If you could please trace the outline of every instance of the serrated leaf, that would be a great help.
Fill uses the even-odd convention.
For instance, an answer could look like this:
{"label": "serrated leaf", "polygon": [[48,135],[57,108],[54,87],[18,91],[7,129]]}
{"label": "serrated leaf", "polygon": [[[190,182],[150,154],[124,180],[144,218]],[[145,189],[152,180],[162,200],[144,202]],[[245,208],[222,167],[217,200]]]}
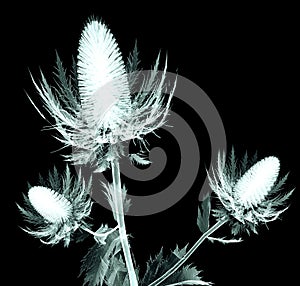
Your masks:
{"label": "serrated leaf", "polygon": [[119,255],[112,258],[113,261],[111,263],[106,275],[107,277],[107,285],[124,285],[124,283],[127,279],[126,278],[128,275],[126,266],[121,257],[121,255]]}
{"label": "serrated leaf", "polygon": [[151,161],[150,161],[144,157],[140,154],[131,154],[130,153],[129,158],[132,164],[133,163],[140,165],[147,165],[151,164]]}
{"label": "serrated leaf", "polygon": [[187,244],[184,248],[180,249],[177,244],[176,247],[174,251],[172,251],[173,254],[179,259],[180,259],[185,255],[187,251],[187,246],[188,246]]}
{"label": "serrated leaf", "polygon": [[122,197],[117,196],[116,197],[114,188],[112,184],[106,184],[102,182],[102,186],[104,187],[104,193],[112,210],[114,218],[117,222],[116,212],[117,214],[117,204],[118,204],[117,200],[122,200],[124,211],[125,215],[127,213],[131,204],[131,200],[127,198],[127,190],[125,186],[122,186]]}
{"label": "serrated leaf", "polygon": [[228,166],[230,171],[229,173],[231,177],[231,179],[233,182],[236,178],[237,176],[237,162],[234,149],[233,146],[229,156],[229,166]]}
{"label": "serrated leaf", "polygon": [[248,163],[249,165],[248,158],[248,154],[246,150],[245,154],[242,159],[241,164],[241,174],[243,175],[248,169]]}
{"label": "serrated leaf", "polygon": [[116,258],[120,253],[121,249],[121,245],[120,240],[118,234],[114,232],[107,237],[106,244],[102,244],[96,243],[90,248],[88,252],[83,258],[79,276],[84,275],[84,285],[93,286],[103,285],[103,283],[107,281],[111,274],[108,270],[115,266],[119,260]]}
{"label": "serrated leaf", "polygon": [[210,198],[208,195],[208,197],[204,199],[198,209],[197,225],[202,233],[206,232],[209,228],[209,219],[211,207]]}
{"label": "serrated leaf", "polygon": [[137,70],[138,70],[138,66],[140,62],[139,57],[139,53],[137,47],[137,42],[135,42],[134,48],[132,52],[129,55],[127,59],[126,68],[127,73],[129,74]]}
{"label": "serrated leaf", "polygon": [[184,266],[182,269],[175,273],[179,273],[178,282],[180,282],[172,285],[180,285],[179,283],[183,283],[181,285],[211,285],[211,283],[200,280],[203,279],[198,275],[202,272],[198,270],[197,270],[195,266],[187,265],[189,266]]}
{"label": "serrated leaf", "polygon": [[[186,253],[187,246],[181,249],[177,245],[175,250],[171,251],[171,253],[164,258],[163,253],[163,248],[161,248],[160,252],[153,258],[150,257],[149,261],[147,263],[147,267],[144,275],[139,285],[144,286],[149,285],[165,273],[169,269],[177,263]],[[199,275],[200,271],[199,271],[193,266],[189,265],[183,267],[175,272],[158,285],[160,286],[181,285],[210,285],[210,283],[202,281]]]}

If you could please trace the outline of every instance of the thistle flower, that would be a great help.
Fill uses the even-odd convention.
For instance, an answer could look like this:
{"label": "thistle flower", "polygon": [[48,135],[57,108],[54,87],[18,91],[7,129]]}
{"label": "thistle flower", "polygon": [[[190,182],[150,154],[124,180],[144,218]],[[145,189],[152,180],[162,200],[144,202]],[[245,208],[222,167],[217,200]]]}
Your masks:
{"label": "thistle flower", "polygon": [[[83,31],[79,42],[77,66],[74,61],[72,75],[68,77],[58,56],[55,77],[56,87],[50,87],[43,74],[40,85],[33,80],[34,84],[44,104],[45,109],[55,121],[51,128],[56,129],[59,134],[58,138],[65,146],[74,148],[72,154],[65,156],[67,160],[77,164],[97,163],[102,172],[109,166],[108,162],[122,154],[121,142],[133,139],[140,140],[141,145],[145,145],[144,136],[158,128],[164,124],[170,107],[170,103],[176,83],[168,98],[164,97],[166,73],[166,62],[160,79],[158,75],[159,56],[148,78],[144,79],[138,92],[131,94],[138,75],[138,55],[136,47],[130,56],[126,65],[123,60],[118,46],[109,29],[100,21],[90,18]],[[39,110],[30,98],[32,103],[45,120],[46,118]]]}
{"label": "thistle flower", "polygon": [[234,151],[232,151],[229,162],[225,163],[225,154],[218,156],[217,170],[213,172],[213,176],[209,178],[211,187],[217,196],[220,203],[219,207],[213,211],[215,217],[219,219],[227,219],[231,227],[231,231],[235,235],[244,230],[249,234],[252,231],[257,234],[257,227],[259,224],[266,223],[276,220],[288,207],[284,207],[288,199],[293,191],[283,194],[278,193],[288,177],[286,176],[279,180],[278,178],[280,167],[279,159],[273,156],[267,157],[251,165],[246,154],[239,169],[235,156]]}
{"label": "thistle flower", "polygon": [[86,185],[80,174],[76,180],[72,178],[68,167],[65,172],[65,176],[61,179],[55,168],[52,173],[49,173],[49,177],[47,181],[40,177],[40,183],[44,185],[29,187],[28,196],[24,195],[25,207],[17,206],[28,222],[32,224],[32,228],[23,229],[28,233],[40,239],[44,243],[53,245],[64,240],[64,245],[68,247],[72,234],[80,227],[86,228],[90,225],[85,221],[91,212],[92,203],[89,195],[91,186],[91,182]]}

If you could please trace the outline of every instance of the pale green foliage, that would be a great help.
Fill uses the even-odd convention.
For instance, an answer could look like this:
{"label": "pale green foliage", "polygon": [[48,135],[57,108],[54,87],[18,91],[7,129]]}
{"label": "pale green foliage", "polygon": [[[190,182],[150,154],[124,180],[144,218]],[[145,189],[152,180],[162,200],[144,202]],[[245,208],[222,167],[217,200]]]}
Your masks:
{"label": "pale green foliage", "polygon": [[107,237],[106,244],[102,244],[96,243],[90,248],[87,254],[83,257],[82,261],[82,265],[80,271],[80,276],[84,276],[84,285],[93,286],[103,285],[105,283],[108,285],[112,285],[129,286],[127,274],[127,270],[121,256],[121,245],[119,237],[117,233],[112,233]]}
{"label": "pale green foliage", "polygon": [[135,90],[134,89],[134,86],[136,83],[138,75],[139,66],[140,62],[139,58],[139,54],[137,46],[137,42],[135,42],[135,45],[133,50],[129,55],[127,59],[126,68],[127,73],[128,77],[128,83],[131,91]]}
{"label": "pale green foliage", "polygon": [[[162,275],[169,269],[177,263],[186,253],[187,246],[181,249],[177,245],[175,249],[171,253],[164,258],[163,251],[162,247],[160,251],[154,258],[150,258],[147,263],[147,267],[144,275],[140,282],[140,286],[147,286],[158,278]],[[198,271],[195,266],[187,265],[176,271],[170,276],[162,282],[156,285],[166,286],[173,285],[211,285],[211,283],[202,281],[202,279],[199,275],[201,271]],[[188,280],[190,282],[183,283]],[[188,284],[193,282],[195,284]]]}
{"label": "pale green foliage", "polygon": [[209,220],[211,208],[210,196],[207,196],[201,203],[199,207],[198,206],[198,211],[197,224],[199,228],[202,233],[206,232],[209,228]]}
{"label": "pale green foliage", "polygon": [[140,153],[138,154],[131,154],[130,153],[129,158],[132,164],[133,163],[139,165],[148,165],[152,162],[148,160],[144,154]]}
{"label": "pale green foliage", "polygon": [[122,199],[121,203],[123,204],[123,208],[125,215],[128,211],[130,206],[130,200],[126,198],[127,189],[126,189],[124,185],[121,190],[121,195],[117,194],[117,192],[114,188],[112,184],[108,184],[102,183],[102,185],[104,189],[104,193],[106,196],[109,203],[115,219],[117,222],[117,217],[116,215],[118,211],[118,201]]}

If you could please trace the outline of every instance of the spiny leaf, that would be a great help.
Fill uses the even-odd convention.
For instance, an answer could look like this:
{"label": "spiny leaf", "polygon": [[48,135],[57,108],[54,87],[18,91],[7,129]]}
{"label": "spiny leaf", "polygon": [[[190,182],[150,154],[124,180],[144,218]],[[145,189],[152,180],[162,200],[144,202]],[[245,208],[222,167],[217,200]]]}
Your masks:
{"label": "spiny leaf", "polygon": [[237,174],[237,162],[234,149],[232,146],[231,152],[229,158],[229,173],[231,177],[231,180],[234,181],[236,180]]}
{"label": "spiny leaf", "polygon": [[286,175],[279,180],[277,182],[271,191],[270,194],[275,193],[276,193],[282,188],[285,183],[287,179],[289,174],[287,173]]}
{"label": "spiny leaf", "polygon": [[138,70],[138,66],[140,62],[139,57],[139,53],[137,47],[137,41],[135,41],[134,49],[133,50],[129,55],[127,59],[126,68],[127,73],[129,74],[133,72]]}
{"label": "spiny leaf", "polygon": [[147,159],[141,154],[131,154],[130,153],[129,158],[131,162],[131,163],[135,163],[141,165],[147,165],[151,164],[151,161]]}
{"label": "spiny leaf", "polygon": [[249,164],[250,162],[250,166],[248,167],[250,167],[256,163],[258,159],[258,155],[257,151],[256,151],[250,160]]}
{"label": "spiny leaf", "polygon": [[124,213],[127,213],[131,204],[130,198],[129,200],[126,195],[127,194],[127,190],[124,185],[121,190],[122,192],[122,198],[121,198],[118,196],[116,196],[116,193],[112,184],[106,184],[102,182],[102,186],[104,187],[104,193],[106,196],[110,206],[113,212],[114,219],[117,221],[116,214],[118,210],[117,209],[117,204],[118,204],[117,200],[123,199],[122,200],[124,211]]}
{"label": "spiny leaf", "polygon": [[77,84],[72,77],[67,76],[66,71],[63,67],[62,62],[59,57],[58,53],[56,53],[56,63],[54,75],[57,86],[56,90],[59,97],[64,104],[66,109],[70,112],[73,112],[77,111],[78,107],[77,88],[78,90]]}
{"label": "spiny leaf", "polygon": [[[84,273],[84,285],[93,286],[103,285],[111,275],[109,271],[110,267],[114,267],[117,260],[115,259],[119,254],[121,250],[121,245],[120,240],[118,234],[114,232],[108,236],[106,243],[105,245],[96,243],[90,248],[88,252],[83,258],[79,276],[82,276]],[[108,275],[109,272],[109,277],[107,277]]]}
{"label": "spiny leaf", "polygon": [[173,285],[173,286],[178,285],[211,285],[211,283],[209,282],[202,281],[202,279],[199,275],[201,271],[197,270],[195,266],[194,266],[189,265],[185,266],[180,270],[175,273],[175,275],[179,275],[178,276],[174,282],[176,282],[178,283],[168,284],[168,286]]}
{"label": "spiny leaf", "polygon": [[[144,276],[141,280],[140,286],[144,286],[148,285],[153,282],[157,279],[173,266],[186,254],[186,246],[180,250],[177,245],[176,247],[177,248],[164,258],[163,253],[163,248],[161,248],[160,252],[153,258],[150,257],[149,261],[147,263],[147,267]],[[180,285],[210,285],[210,283],[205,282],[200,279],[199,275],[200,271],[199,271],[193,266],[190,265],[182,267],[180,270],[178,270],[162,282],[158,284],[161,286]]]}
{"label": "spiny leaf", "polygon": [[176,248],[174,252],[173,252],[164,259],[163,254],[163,249],[162,247],[160,251],[154,258],[150,257],[149,261],[147,263],[147,267],[144,276],[141,281],[141,285],[144,286],[148,285],[165,272],[177,262],[180,258],[179,253],[180,255],[180,253],[184,255],[187,252],[183,249],[181,253],[177,247]]}
{"label": "spiny leaf", "polygon": [[129,282],[127,269],[126,266],[121,257],[119,254],[111,259],[114,260],[111,262],[106,275],[107,277],[107,285],[121,285],[119,286],[125,285],[123,286],[127,285],[129,286]]}
{"label": "spiny leaf", "polygon": [[202,233],[206,232],[209,228],[209,219],[211,207],[210,198],[210,196],[209,196],[203,200],[198,210],[197,224],[199,228]]}
{"label": "spiny leaf", "polygon": [[248,159],[248,154],[246,150],[244,157],[243,155],[243,158],[241,162],[241,173],[242,175],[247,171],[248,167],[248,162],[249,164]]}

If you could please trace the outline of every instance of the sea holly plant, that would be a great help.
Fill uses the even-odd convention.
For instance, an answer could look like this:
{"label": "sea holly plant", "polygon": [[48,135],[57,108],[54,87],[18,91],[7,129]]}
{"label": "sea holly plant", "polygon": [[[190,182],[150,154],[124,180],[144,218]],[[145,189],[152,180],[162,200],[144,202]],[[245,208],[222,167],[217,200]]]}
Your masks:
{"label": "sea holly plant", "polygon": [[[167,61],[162,73],[158,73],[159,55],[148,78],[144,78],[141,88],[136,92],[134,87],[140,71],[138,53],[136,46],[125,62],[113,35],[103,22],[94,18],[86,22],[79,44],[77,61],[73,61],[72,69],[70,73],[65,70],[58,55],[55,70],[55,86],[50,86],[42,72],[39,83],[32,77],[33,82],[42,101],[45,112],[39,109],[32,98],[28,96],[30,101],[44,119],[48,121],[51,129],[56,130],[56,138],[63,143],[64,147],[72,147],[73,152],[65,156],[67,164],[65,171],[61,173],[55,168],[51,170],[46,178],[41,176],[34,186],[28,184],[28,192],[24,197],[24,203],[17,205],[27,224],[23,229],[46,244],[54,245],[62,242],[66,248],[72,241],[79,242],[90,236],[94,237],[94,244],[83,258],[80,274],[83,278],[83,284],[91,286],[101,285],[140,286],[210,285],[213,283],[202,280],[201,273],[193,264],[186,264],[190,257],[206,239],[223,243],[236,243],[242,241],[243,233],[257,233],[260,225],[276,220],[288,208],[287,203],[293,191],[283,192],[282,189],[287,179],[287,175],[279,179],[280,162],[277,157],[271,156],[258,160],[256,155],[249,159],[247,152],[241,161],[237,159],[233,149],[228,158],[220,151],[214,172],[208,174],[213,195],[208,195],[199,206],[197,222],[201,234],[198,240],[190,247],[176,248],[165,256],[163,249],[146,263],[143,274],[133,258],[125,225],[125,215],[130,206],[126,188],[121,182],[119,162],[120,156],[125,156],[124,147],[126,141],[134,140],[140,148],[139,152],[128,155],[128,159],[137,164],[150,164],[143,151],[148,145],[144,135],[153,132],[165,124],[176,83],[168,96],[165,94]],[[98,190],[104,192],[110,205],[116,223],[113,227],[102,223],[95,231],[90,215],[94,203],[91,197],[92,180],[94,173],[110,170],[112,175],[112,183],[99,182]],[[88,180],[82,176],[80,171],[73,176],[69,164],[78,165],[88,165],[93,167]],[[229,238],[212,236],[214,232],[226,223],[230,228]]]}

